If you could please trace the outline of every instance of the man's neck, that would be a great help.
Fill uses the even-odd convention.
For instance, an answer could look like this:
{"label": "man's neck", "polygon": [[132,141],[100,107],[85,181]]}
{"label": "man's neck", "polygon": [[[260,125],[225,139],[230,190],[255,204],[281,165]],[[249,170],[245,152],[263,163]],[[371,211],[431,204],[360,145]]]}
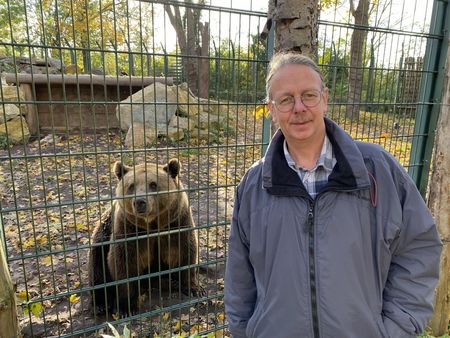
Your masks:
{"label": "man's neck", "polygon": [[309,139],[308,142],[301,142],[303,141],[293,142],[286,139],[289,152],[292,158],[296,164],[306,169],[311,169],[315,167],[318,159],[319,159],[323,145],[325,137],[325,132],[317,141],[312,142],[311,143]]}

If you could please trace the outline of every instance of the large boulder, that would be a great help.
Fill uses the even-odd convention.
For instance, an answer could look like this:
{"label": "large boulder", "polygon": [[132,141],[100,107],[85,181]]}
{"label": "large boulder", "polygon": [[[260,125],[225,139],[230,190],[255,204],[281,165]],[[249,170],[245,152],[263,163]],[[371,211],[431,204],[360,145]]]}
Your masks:
{"label": "large boulder", "polygon": [[0,137],[7,137],[10,145],[20,144],[24,144],[28,143],[30,135],[29,129],[25,119],[21,116],[16,118],[6,122],[7,123],[0,124]]}
{"label": "large boulder", "polygon": [[199,105],[199,99],[191,94],[186,83],[183,83],[178,86],[173,88],[177,96],[178,108],[178,114],[182,116],[194,117],[198,115],[201,109],[201,105]]}
{"label": "large boulder", "polygon": [[173,89],[173,86],[168,86],[164,84],[156,82],[137,92],[120,103],[116,109],[116,115],[120,123],[121,130],[128,130],[132,123],[137,122],[144,123],[146,127],[149,127],[164,130],[172,116],[175,115],[177,108],[177,96]]}
{"label": "large boulder", "polygon": [[[3,104],[5,105],[0,106],[0,123],[4,123],[13,119],[16,118],[21,115],[21,112],[19,108],[14,104]],[[3,110],[1,107],[3,106]]]}
{"label": "large boulder", "polygon": [[134,122],[129,128],[125,140],[125,145],[129,148],[144,148],[145,146],[153,143],[157,136],[155,128],[146,128],[143,123],[139,122]]}

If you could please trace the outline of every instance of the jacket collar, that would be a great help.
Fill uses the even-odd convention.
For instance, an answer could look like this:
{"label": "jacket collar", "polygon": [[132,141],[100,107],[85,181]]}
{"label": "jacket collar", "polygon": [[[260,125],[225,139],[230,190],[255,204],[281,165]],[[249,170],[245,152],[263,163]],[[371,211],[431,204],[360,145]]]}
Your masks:
{"label": "jacket collar", "polygon": [[[329,177],[329,181],[325,189],[330,190],[356,190],[369,188],[370,184],[368,173],[362,155],[354,141],[347,133],[332,120],[325,118],[326,133],[330,140],[337,162],[332,172]],[[289,168],[283,152],[283,143],[285,138],[280,129],[274,134],[263,160],[263,186],[270,194],[288,196],[309,196],[297,173]]]}

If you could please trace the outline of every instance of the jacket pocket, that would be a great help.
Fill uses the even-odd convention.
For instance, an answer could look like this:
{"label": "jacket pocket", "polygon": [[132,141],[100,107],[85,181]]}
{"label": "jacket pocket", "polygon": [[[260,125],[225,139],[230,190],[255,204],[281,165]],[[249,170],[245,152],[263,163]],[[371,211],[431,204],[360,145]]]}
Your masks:
{"label": "jacket pocket", "polygon": [[376,322],[382,338],[390,338],[390,337],[385,326],[381,315],[377,315],[379,316],[376,316]]}
{"label": "jacket pocket", "polygon": [[246,333],[247,338],[251,338],[255,337],[255,331],[259,322],[261,318],[261,314],[264,308],[264,301],[260,300],[257,304],[254,312],[247,324]]}

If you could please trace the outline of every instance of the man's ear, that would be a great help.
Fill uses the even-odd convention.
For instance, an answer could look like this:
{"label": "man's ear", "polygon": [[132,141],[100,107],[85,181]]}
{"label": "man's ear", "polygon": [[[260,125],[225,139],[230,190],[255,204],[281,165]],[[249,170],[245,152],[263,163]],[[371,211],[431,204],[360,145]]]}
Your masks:
{"label": "man's ear", "polygon": [[272,121],[277,122],[276,115],[276,113],[274,111],[275,108],[272,102],[269,100],[267,103],[267,107],[269,111],[269,113],[272,119]]}

